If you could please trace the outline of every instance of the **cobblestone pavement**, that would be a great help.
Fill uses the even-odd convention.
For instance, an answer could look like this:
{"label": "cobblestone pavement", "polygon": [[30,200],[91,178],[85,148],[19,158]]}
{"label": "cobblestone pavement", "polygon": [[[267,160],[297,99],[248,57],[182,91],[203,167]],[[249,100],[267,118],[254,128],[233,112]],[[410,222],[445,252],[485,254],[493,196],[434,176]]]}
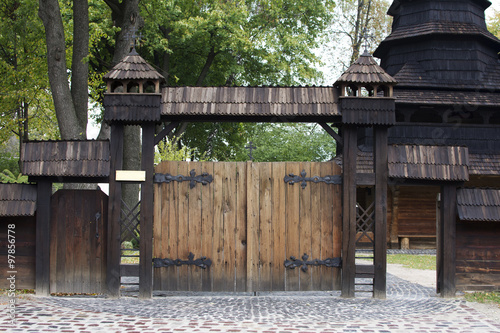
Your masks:
{"label": "cobblestone pavement", "polygon": [[17,325],[11,326],[5,310],[0,315],[0,331],[15,332],[235,332],[270,332],[277,333],[300,332],[457,332],[500,332],[500,321],[496,321],[473,309],[460,299],[446,300],[436,297],[432,289],[388,275],[388,296],[386,300],[377,300],[365,297],[353,299],[341,299],[338,292],[314,292],[308,293],[244,295],[211,295],[155,297],[151,300],[140,300],[131,296],[115,300],[103,298],[79,297],[50,297],[27,300],[19,299],[16,309]]}

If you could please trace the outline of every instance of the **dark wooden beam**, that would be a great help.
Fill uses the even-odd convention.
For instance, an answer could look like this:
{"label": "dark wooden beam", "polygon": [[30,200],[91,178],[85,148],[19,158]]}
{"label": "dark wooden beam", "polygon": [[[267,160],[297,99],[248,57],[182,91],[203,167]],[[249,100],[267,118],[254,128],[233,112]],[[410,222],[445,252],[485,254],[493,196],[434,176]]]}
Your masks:
{"label": "dark wooden beam", "polygon": [[121,183],[116,181],[116,170],[122,169],[123,165],[123,147],[124,125],[116,123],[111,125],[110,148],[110,165],[109,188],[108,220],[107,247],[106,291],[109,297],[116,298],[120,296],[120,285],[121,237],[120,222],[121,212],[122,190]]}
{"label": "dark wooden beam", "polygon": [[50,254],[51,206],[52,184],[50,181],[42,180],[37,183],[36,223],[36,260],[35,287],[36,295],[43,296],[50,296]]}
{"label": "dark wooden beam", "polygon": [[374,186],[375,184],[375,174],[373,173],[357,173],[356,176],[356,184],[359,186]]}
{"label": "dark wooden beam", "polygon": [[440,236],[442,241],[441,252],[442,256],[440,262],[442,275],[441,296],[445,298],[456,297],[456,226],[457,204],[457,187],[456,183],[442,185],[441,197]]}
{"label": "dark wooden beam", "polygon": [[341,296],[347,298],[351,298],[355,296],[355,276],[356,272],[355,259],[356,227],[356,172],[357,146],[357,126],[346,125],[343,129],[344,141],[343,181],[342,186],[343,191],[342,212],[342,232],[343,251],[342,256],[342,279]]}
{"label": "dark wooden beam", "polygon": [[154,123],[147,123],[142,126],[142,157],[141,166],[142,170],[146,171],[146,178],[141,187],[140,231],[140,242],[139,285],[139,297],[144,299],[152,297],[153,281],[152,252],[154,207],[153,198],[154,155],[155,127]]}
{"label": "dark wooden beam", "polygon": [[165,126],[154,138],[154,144],[155,146],[168,135],[169,135],[171,131],[181,123],[178,121],[174,121]]}
{"label": "dark wooden beam", "polygon": [[388,170],[388,132],[386,127],[375,127],[374,132],[374,154],[375,188],[375,232],[374,263],[375,267],[374,274],[374,291],[373,295],[375,298],[386,299],[386,279],[387,257],[387,192]]}
{"label": "dark wooden beam", "polygon": [[343,146],[343,140],[341,136],[334,131],[332,127],[331,127],[327,124],[323,122],[320,122],[319,125],[330,135],[335,139],[338,145]]}

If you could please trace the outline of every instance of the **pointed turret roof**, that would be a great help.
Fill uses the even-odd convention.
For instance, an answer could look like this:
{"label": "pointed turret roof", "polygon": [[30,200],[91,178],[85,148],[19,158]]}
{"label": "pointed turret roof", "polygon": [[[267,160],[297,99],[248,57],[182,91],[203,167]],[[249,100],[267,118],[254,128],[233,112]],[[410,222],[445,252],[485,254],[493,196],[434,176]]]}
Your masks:
{"label": "pointed turret roof", "polygon": [[133,49],[131,52],[116,65],[113,68],[113,69],[104,76],[104,80],[157,80],[164,81],[164,77],[160,74],[148,63]]}
{"label": "pointed turret roof", "polygon": [[379,66],[373,57],[366,51],[344,72],[344,74],[337,80],[336,84],[341,83],[349,83],[376,84],[389,84],[394,85],[398,82],[394,78],[385,72],[383,68]]}

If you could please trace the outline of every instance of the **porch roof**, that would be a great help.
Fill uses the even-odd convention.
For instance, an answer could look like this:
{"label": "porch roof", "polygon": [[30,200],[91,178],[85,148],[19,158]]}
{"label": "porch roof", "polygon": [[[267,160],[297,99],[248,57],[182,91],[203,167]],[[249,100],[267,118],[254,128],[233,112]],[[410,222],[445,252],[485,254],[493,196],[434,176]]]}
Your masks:
{"label": "porch roof", "polygon": [[[389,177],[395,179],[408,179],[442,181],[467,181],[469,178],[469,156],[467,147],[447,146],[404,145],[389,145],[388,150],[388,169]],[[358,150],[357,161],[357,173],[373,173],[373,152]],[[342,156],[335,157],[336,163],[342,166]]]}
{"label": "porch roof", "polygon": [[465,221],[490,222],[500,222],[500,189],[470,188],[464,188],[457,191],[457,206],[458,216],[460,220]]}
{"label": "porch roof", "polygon": [[35,185],[21,184],[0,184],[0,217],[15,216],[34,216],[36,208],[37,190]]}

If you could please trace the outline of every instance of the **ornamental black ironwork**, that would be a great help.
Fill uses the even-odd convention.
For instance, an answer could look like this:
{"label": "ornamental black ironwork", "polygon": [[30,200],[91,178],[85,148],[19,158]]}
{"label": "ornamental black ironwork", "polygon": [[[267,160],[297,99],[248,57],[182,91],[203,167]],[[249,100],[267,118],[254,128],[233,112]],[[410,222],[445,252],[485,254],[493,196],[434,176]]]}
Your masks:
{"label": "ornamental black ironwork", "polygon": [[213,181],[213,176],[205,172],[200,175],[196,176],[196,170],[192,169],[189,176],[180,175],[174,176],[168,173],[165,174],[157,173],[154,176],[154,183],[169,183],[173,181],[181,182],[185,181],[189,181],[191,189],[195,187],[197,182],[203,185],[207,185]]}
{"label": "ornamental black ironwork", "polygon": [[331,184],[340,185],[342,182],[342,177],[339,175],[334,175],[322,177],[318,176],[306,177],[306,172],[304,169],[300,174],[300,176],[292,174],[292,173],[284,177],[284,181],[289,184],[292,185],[296,183],[301,183],[301,187],[304,189],[307,185],[307,181],[315,183],[323,182],[327,184]]}
{"label": "ornamental black ironwork", "polygon": [[175,259],[165,258],[164,259],[158,258],[153,258],[154,269],[155,268],[186,265],[193,265],[205,269],[211,266],[212,260],[204,256],[198,259],[194,259],[194,254],[190,252],[188,256],[188,260]]}
{"label": "ornamental black ironwork", "polygon": [[307,272],[309,266],[321,266],[323,265],[327,267],[341,267],[341,258],[328,258],[323,260],[315,259],[308,261],[309,256],[305,253],[302,257],[302,260],[298,259],[293,256],[290,257],[290,260],[286,259],[284,263],[285,268],[294,269],[299,266],[303,272]]}

